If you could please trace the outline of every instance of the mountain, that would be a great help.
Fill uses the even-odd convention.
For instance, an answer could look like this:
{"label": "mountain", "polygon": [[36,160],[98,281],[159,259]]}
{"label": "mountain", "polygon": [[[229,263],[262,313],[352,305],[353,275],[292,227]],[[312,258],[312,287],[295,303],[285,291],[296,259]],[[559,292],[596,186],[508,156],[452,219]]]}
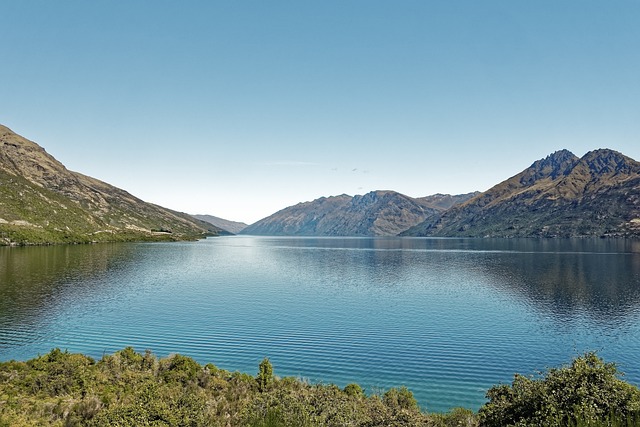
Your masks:
{"label": "mountain", "polygon": [[320,198],[309,202],[300,203],[284,209],[245,228],[240,234],[267,235],[341,236],[393,236],[419,223],[429,216],[442,211],[445,206],[465,200],[475,194],[457,196],[437,195],[417,199],[409,197],[393,191],[374,191],[363,195],[352,196],[344,195]]}
{"label": "mountain", "polygon": [[422,223],[406,231],[402,235],[415,236],[519,237],[575,237],[598,236],[640,236],[640,163],[618,152],[607,149],[599,149],[588,153],[581,158],[566,150],[561,150],[533,163],[529,168],[460,205],[427,219]]}
{"label": "mountain", "polygon": [[266,235],[330,235],[329,232],[331,225],[335,220],[335,212],[341,212],[349,203],[352,197],[345,195],[340,196],[322,197],[313,201],[300,203],[296,205],[288,207],[250,225],[239,234]]}
{"label": "mountain", "polygon": [[16,134],[7,127],[0,125],[0,245],[63,243],[83,243],[101,241],[158,240],[179,240],[219,234],[220,229],[210,224],[193,218],[186,214],[173,211],[143,201],[120,189],[98,180],[69,170],[38,145]]}
{"label": "mountain", "polygon": [[209,223],[219,228],[232,234],[236,234],[240,233],[243,229],[247,227],[248,225],[242,222],[237,222],[224,219],[215,216],[209,215],[191,215],[195,218]]}
{"label": "mountain", "polygon": [[444,194],[440,194],[440,193],[424,197],[418,198],[420,202],[438,211],[443,211],[447,210],[453,206],[463,203],[468,200],[481,193],[476,191],[476,192],[469,193],[457,195]]}

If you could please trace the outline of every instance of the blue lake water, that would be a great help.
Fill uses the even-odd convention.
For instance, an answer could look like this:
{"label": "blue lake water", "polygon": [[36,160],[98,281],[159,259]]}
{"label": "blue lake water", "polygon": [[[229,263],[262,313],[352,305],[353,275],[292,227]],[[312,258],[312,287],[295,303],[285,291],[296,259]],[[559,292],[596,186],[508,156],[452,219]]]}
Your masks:
{"label": "blue lake water", "polygon": [[445,411],[457,405],[477,409],[484,401],[485,391],[494,384],[510,382],[515,372],[529,374],[568,362],[574,356],[593,349],[608,361],[616,361],[628,381],[640,385],[640,241],[605,239],[592,240],[364,238],[302,238],[231,236],[183,243],[121,244],[19,248],[0,248],[0,360],[28,359],[57,347],[98,357],[130,345],[140,352],[149,349],[159,356],[181,353],[228,370],[255,373],[262,358],[268,355],[278,376],[291,376],[342,386],[355,381],[372,393],[403,384],[413,391],[421,406],[430,411]]}

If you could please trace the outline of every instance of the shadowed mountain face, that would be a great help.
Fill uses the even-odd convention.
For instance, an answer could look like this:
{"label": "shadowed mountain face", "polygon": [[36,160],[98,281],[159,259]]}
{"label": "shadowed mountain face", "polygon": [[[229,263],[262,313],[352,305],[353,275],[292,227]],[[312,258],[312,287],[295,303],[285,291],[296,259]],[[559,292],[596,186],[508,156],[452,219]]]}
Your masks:
{"label": "shadowed mountain face", "polygon": [[99,241],[190,239],[218,233],[219,229],[212,225],[193,218],[185,214],[172,211],[143,201],[120,189],[90,177],[70,171],[38,145],[16,134],[0,124],[0,244],[29,244],[86,242]]}
{"label": "shadowed mountain face", "polygon": [[366,194],[352,197],[347,195],[324,197],[308,202],[301,203],[284,209],[245,228],[240,234],[267,235],[335,236],[394,236],[420,222],[429,216],[439,212],[454,204],[468,199],[475,194],[453,196],[440,194],[417,199],[412,198],[393,191],[375,191]]}
{"label": "shadowed mountain face", "polygon": [[588,153],[580,159],[566,150],[556,152],[544,159],[537,161],[524,171],[464,203],[438,215],[432,217],[402,234],[412,236],[518,237],[636,236],[640,236],[640,163],[613,150],[600,149]]}

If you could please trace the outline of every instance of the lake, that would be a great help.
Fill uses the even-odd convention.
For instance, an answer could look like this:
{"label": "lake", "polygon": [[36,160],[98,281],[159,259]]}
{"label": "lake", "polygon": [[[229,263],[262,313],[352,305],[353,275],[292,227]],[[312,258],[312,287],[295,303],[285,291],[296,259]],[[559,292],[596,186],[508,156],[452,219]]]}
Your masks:
{"label": "lake", "polygon": [[333,238],[304,238],[232,236],[194,242],[115,244],[46,247],[0,248],[0,360],[27,360],[56,347],[97,357],[130,346],[141,352],[148,348],[160,357],[177,352],[224,369],[255,374],[260,360],[268,355],[278,376],[297,376],[311,381],[344,385],[356,381],[371,394],[405,384],[412,392],[427,411],[445,411],[458,405],[478,410],[489,386],[511,382],[514,373],[530,374],[568,362],[574,356],[593,349],[606,360],[617,362],[627,381],[640,385],[640,241],[608,239],[551,240],[526,239]]}

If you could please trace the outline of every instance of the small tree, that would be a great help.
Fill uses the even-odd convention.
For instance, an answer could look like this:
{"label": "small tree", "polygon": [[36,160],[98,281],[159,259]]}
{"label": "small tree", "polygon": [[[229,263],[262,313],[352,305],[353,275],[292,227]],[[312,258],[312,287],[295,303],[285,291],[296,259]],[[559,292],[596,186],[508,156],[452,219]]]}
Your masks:
{"label": "small tree", "polygon": [[259,391],[262,392],[266,390],[273,380],[273,368],[271,363],[268,358],[265,357],[259,365],[259,370],[256,379],[258,386]]}

